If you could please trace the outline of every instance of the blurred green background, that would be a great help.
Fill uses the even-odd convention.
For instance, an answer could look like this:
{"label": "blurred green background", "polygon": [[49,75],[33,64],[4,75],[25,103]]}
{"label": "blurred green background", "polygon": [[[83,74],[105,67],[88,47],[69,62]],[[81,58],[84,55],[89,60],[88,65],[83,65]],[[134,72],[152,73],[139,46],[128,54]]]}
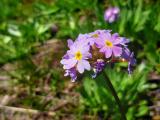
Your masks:
{"label": "blurred green background", "polygon": [[[39,110],[41,114],[35,114],[32,116],[25,116],[24,119],[37,119],[70,120],[120,120],[120,115],[117,106],[111,94],[106,86],[103,76],[99,76],[94,80],[92,80],[89,74],[84,75],[78,83],[70,83],[70,79],[63,76],[64,72],[59,62],[67,48],[66,42],[69,38],[74,39],[81,33],[91,32],[98,29],[110,29],[114,32],[117,32],[121,35],[129,38],[131,42],[129,46],[135,53],[137,64],[132,75],[128,75],[127,70],[127,64],[125,63],[116,64],[114,68],[107,67],[106,70],[123,104],[128,120],[141,120],[160,119],[160,106],[156,103],[160,101],[158,96],[160,87],[160,4],[160,0],[1,0],[0,5],[0,61],[0,91],[1,105],[22,108],[29,108],[35,110]],[[120,16],[118,20],[111,24],[104,21],[104,11],[111,6],[116,6],[120,8]],[[10,118],[11,114],[1,112],[0,116],[2,120]],[[45,116],[43,111],[49,111],[56,112],[54,116]],[[18,115],[12,114],[13,118],[20,120],[23,115]],[[6,96],[8,97],[8,101],[6,103]]]}

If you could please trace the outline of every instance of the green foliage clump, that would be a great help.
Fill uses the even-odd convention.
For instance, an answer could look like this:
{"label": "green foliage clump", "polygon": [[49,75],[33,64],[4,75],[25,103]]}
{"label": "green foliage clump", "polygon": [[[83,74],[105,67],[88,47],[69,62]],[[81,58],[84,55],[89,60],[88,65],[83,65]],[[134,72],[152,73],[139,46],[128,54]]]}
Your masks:
{"label": "green foliage clump", "polygon": [[[133,120],[140,117],[144,116],[148,114],[147,99],[146,101],[146,97],[145,93],[153,86],[148,84],[146,80],[146,76],[148,72],[148,70],[146,69],[144,64],[141,64],[134,72],[132,76],[130,76],[126,73],[122,73],[122,71],[118,71],[107,68],[106,67],[106,71],[108,75],[120,98],[122,105],[123,106],[127,116],[128,120]],[[85,111],[92,115],[100,115],[103,119],[110,118],[115,119],[120,118],[120,114],[118,114],[118,108],[116,103],[111,93],[110,94],[110,90],[107,86],[107,84],[104,77],[100,75],[96,80],[90,79],[88,78],[84,79],[83,86],[81,90],[82,98],[82,104],[88,107],[85,107]]]}

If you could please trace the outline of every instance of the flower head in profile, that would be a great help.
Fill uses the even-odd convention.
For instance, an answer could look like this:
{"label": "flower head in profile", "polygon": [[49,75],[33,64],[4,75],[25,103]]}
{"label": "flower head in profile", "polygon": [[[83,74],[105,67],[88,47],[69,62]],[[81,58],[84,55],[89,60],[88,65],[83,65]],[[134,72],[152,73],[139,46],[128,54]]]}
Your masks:
{"label": "flower head in profile", "polygon": [[116,21],[119,16],[120,9],[117,7],[112,7],[108,8],[105,12],[104,15],[105,22],[106,21],[110,23],[114,23],[112,22]]}
{"label": "flower head in profile", "polygon": [[129,49],[125,47],[123,50],[123,52],[121,57],[128,61],[128,73],[131,74],[132,72],[132,65],[133,67],[136,63],[136,59],[134,57],[134,53],[129,50]]}

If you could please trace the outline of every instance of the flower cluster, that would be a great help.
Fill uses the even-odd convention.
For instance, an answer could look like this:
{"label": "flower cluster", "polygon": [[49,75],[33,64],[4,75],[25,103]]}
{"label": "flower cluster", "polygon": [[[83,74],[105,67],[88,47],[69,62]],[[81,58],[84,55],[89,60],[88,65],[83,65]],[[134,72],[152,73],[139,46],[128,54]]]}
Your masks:
{"label": "flower cluster", "polygon": [[91,70],[95,73],[91,77],[95,78],[97,74],[103,70],[107,64],[118,62],[122,62],[127,61],[128,63],[128,72],[131,73],[131,67],[135,65],[136,61],[134,57],[134,54],[127,47],[128,42],[129,44],[129,40],[124,37],[119,36],[119,34],[117,33],[112,34],[110,30],[97,30],[93,32],[86,34],[80,34],[74,42],[72,40],[68,40],[68,45],[69,49],[63,57],[61,61],[61,65],[62,63],[65,70],[65,76],[69,76],[73,79],[71,80],[74,81],[77,79],[77,75],[80,74],[84,73],[85,69],[89,71]]}
{"label": "flower cluster", "polygon": [[114,22],[115,21],[116,21],[119,16],[120,9],[117,7],[112,7],[108,8],[105,12],[104,15],[105,22],[106,21],[110,23]]}

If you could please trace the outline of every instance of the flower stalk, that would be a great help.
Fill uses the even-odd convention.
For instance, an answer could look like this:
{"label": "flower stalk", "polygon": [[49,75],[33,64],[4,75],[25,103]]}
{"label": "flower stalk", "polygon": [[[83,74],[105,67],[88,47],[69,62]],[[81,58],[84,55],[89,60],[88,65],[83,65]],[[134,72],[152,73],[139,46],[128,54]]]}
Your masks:
{"label": "flower stalk", "polygon": [[122,120],[127,120],[125,114],[125,112],[122,105],[121,104],[120,100],[111,82],[108,76],[105,72],[104,70],[102,73],[106,80],[107,84],[109,88],[117,103],[119,108],[119,112],[120,110]]}

